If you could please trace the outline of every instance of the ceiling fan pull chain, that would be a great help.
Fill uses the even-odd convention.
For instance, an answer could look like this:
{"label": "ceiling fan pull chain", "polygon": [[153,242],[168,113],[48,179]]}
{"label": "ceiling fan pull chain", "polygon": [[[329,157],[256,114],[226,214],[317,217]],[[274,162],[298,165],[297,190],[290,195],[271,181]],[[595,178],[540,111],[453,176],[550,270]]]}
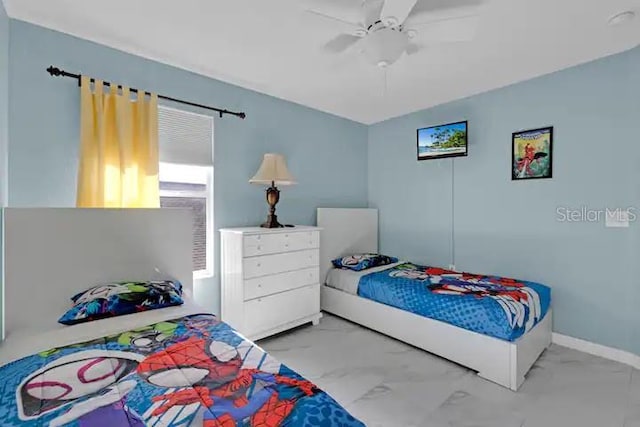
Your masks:
{"label": "ceiling fan pull chain", "polygon": [[388,69],[387,67],[383,67],[382,69],[383,73],[383,98],[386,98],[388,91]]}

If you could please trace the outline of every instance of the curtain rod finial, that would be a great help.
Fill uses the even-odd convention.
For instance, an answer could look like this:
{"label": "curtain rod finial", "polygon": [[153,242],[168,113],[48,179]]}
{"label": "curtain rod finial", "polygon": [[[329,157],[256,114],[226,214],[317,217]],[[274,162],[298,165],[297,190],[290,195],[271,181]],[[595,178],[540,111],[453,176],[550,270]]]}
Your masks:
{"label": "curtain rod finial", "polygon": [[62,72],[59,68],[52,66],[51,66],[47,68],[47,72],[52,76],[59,76],[63,73]]}

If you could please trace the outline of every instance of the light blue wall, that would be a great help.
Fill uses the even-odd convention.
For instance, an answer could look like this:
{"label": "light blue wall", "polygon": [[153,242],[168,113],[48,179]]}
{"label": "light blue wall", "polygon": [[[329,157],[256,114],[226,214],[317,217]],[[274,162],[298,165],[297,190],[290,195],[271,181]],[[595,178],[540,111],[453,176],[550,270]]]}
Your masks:
{"label": "light blue wall", "polygon": [[[561,207],[603,209],[607,207],[640,207],[640,48],[631,51],[515,85],[376,124],[369,129],[369,204],[380,209],[381,251],[434,265],[446,266],[453,262],[461,270],[499,274],[546,283],[553,287],[555,331],[640,354],[640,335],[635,331],[640,326],[639,223],[628,229],[606,229],[602,223],[561,223],[556,220],[556,208]],[[511,182],[510,161],[512,131],[555,125],[553,180]],[[416,128],[456,121],[469,119],[469,158],[416,162]]]}
{"label": "light blue wall", "polygon": [[[196,102],[245,111],[249,117],[244,121],[231,117],[215,120],[215,228],[258,224],[266,218],[267,209],[263,187],[248,185],[248,180],[256,171],[265,152],[279,152],[286,155],[289,166],[299,185],[282,189],[282,200],[278,207],[279,218],[286,223],[315,224],[315,209],[320,206],[366,206],[367,128],[363,125],[148,60],[23,22],[11,20],[11,141],[9,153],[9,204],[16,207],[45,206],[74,206],[79,132],[79,92],[75,81],[68,79],[53,79],[44,71],[51,64],[74,71]],[[215,268],[217,278],[198,284],[198,297],[207,306],[219,312],[219,268]],[[219,253],[216,249],[216,265]]]}

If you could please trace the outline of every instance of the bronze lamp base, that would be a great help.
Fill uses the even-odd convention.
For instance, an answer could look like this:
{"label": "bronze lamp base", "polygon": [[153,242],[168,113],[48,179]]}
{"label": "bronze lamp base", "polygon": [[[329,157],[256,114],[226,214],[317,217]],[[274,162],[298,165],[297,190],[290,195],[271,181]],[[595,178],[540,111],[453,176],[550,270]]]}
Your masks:
{"label": "bronze lamp base", "polygon": [[279,200],[280,192],[275,185],[275,182],[272,182],[271,187],[267,188],[266,193],[266,199],[269,206],[269,214],[265,223],[261,224],[261,228],[283,228],[284,226],[278,222],[276,214],[275,216],[276,209],[276,205]]}

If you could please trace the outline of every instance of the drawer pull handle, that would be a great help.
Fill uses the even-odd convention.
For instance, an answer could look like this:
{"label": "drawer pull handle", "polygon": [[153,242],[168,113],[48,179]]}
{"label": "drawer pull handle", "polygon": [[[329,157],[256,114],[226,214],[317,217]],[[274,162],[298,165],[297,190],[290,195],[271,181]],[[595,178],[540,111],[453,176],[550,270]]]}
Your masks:
{"label": "drawer pull handle", "polygon": [[289,246],[289,244],[285,244],[285,247],[288,248]]}
{"label": "drawer pull handle", "polygon": [[260,284],[258,284],[258,288],[262,288],[262,285]]}
{"label": "drawer pull handle", "polygon": [[257,246],[257,250],[260,251],[261,250],[261,246]]}
{"label": "drawer pull handle", "polygon": [[261,263],[259,263],[258,262],[257,267],[261,267]]}
{"label": "drawer pull handle", "polygon": [[261,240],[261,236],[257,236],[256,238],[257,240]]}

